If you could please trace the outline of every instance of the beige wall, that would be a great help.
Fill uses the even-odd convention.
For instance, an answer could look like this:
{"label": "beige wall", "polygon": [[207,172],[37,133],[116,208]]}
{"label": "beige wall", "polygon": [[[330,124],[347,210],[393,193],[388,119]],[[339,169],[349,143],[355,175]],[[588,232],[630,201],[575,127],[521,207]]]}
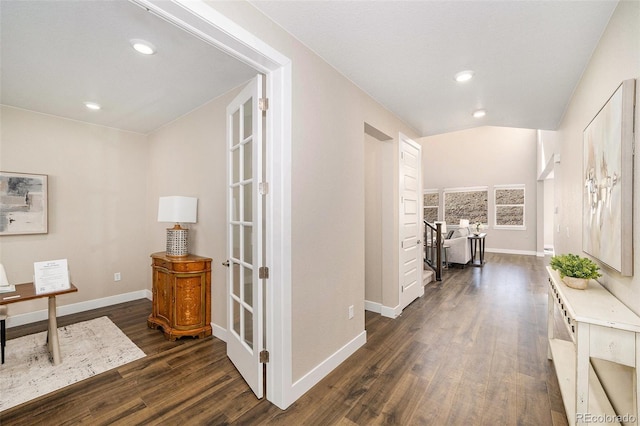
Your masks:
{"label": "beige wall", "polygon": [[[589,123],[623,80],[640,77],[640,1],[621,1],[613,15],[574,93],[558,131],[559,151],[562,161],[554,168],[555,182],[555,201],[559,209],[556,226],[561,230],[554,235],[555,251],[560,254],[568,252],[585,255],[582,251],[582,213],[581,209],[583,184],[582,174],[583,142],[583,130]],[[599,280],[624,303],[640,315],[640,211],[640,198],[637,193],[640,186],[640,161],[636,154],[634,167],[635,171],[634,182],[634,213],[633,244],[635,248],[633,277],[623,277],[607,268],[603,268],[604,276]],[[636,105],[640,105],[640,91],[636,86]],[[636,107],[636,129],[640,119],[640,109]],[[638,153],[638,133],[637,129],[635,144]]]}
{"label": "beige wall", "polygon": [[[522,252],[533,254],[537,252],[536,241],[537,230],[536,219],[537,198],[536,175],[537,136],[535,130],[487,126],[423,138],[417,140],[423,145],[424,189],[439,189],[465,187],[487,186],[489,191],[489,220],[490,226],[487,231],[486,246],[487,250]],[[525,195],[526,199],[525,220],[526,230],[505,230],[492,228],[494,218],[493,185],[525,184]]]}
{"label": "beige wall", "polygon": [[[226,269],[221,265],[226,259],[226,108],[239,91],[239,87],[210,102],[149,135],[148,140],[150,150],[149,163],[150,182],[147,194],[147,209],[144,222],[149,225],[148,253],[164,251],[166,242],[166,228],[172,224],[157,223],[157,205],[159,196],[177,195],[198,197],[198,222],[189,226],[190,253],[212,258],[212,322],[226,330]],[[147,287],[151,286],[149,273]]]}
{"label": "beige wall", "polygon": [[[5,266],[10,283],[32,282],[33,262],[64,258],[68,260],[72,282],[80,289],[78,293],[59,297],[58,306],[102,298],[147,288],[148,264],[145,225],[149,219],[145,216],[149,150],[144,135],[74,121],[4,106],[1,109],[1,133],[0,170],[48,175],[49,218],[47,234],[7,236],[0,237],[0,262]],[[11,315],[46,309],[46,299],[36,301],[11,305]],[[121,272],[121,282],[113,282],[114,272]]]}
{"label": "beige wall", "polygon": [[394,159],[393,152],[397,147],[392,140],[380,140],[366,133],[364,134],[365,163],[365,301],[370,302],[368,309],[379,313],[383,312],[383,308],[394,309],[399,303],[398,281],[397,270],[394,263],[397,253],[394,237],[397,232],[393,217],[397,217],[397,204],[394,200],[398,193],[393,188],[399,183],[394,177]]}
{"label": "beige wall", "polygon": [[[333,68],[246,2],[209,2],[211,6],[289,58],[292,62],[292,248],[292,338],[293,380],[297,380],[364,331],[364,275],[365,255],[363,126],[365,122],[397,140],[399,130],[414,138],[416,133],[373,100]],[[347,320],[348,305],[355,305],[355,319]]]}

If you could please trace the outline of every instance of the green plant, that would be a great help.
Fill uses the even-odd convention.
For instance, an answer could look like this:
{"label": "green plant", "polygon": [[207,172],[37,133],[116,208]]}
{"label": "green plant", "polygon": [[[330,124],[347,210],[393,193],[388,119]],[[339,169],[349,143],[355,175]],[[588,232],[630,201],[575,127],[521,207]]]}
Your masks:
{"label": "green plant", "polygon": [[550,265],[552,269],[557,270],[562,278],[566,276],[578,278],[595,279],[601,276],[598,265],[590,259],[581,257],[570,253],[568,254],[553,256],[550,261]]}

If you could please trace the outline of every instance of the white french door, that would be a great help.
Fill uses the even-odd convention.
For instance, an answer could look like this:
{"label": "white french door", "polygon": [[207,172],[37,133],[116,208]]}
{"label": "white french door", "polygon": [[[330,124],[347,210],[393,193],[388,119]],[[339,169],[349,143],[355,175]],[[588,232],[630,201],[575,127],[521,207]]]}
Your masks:
{"label": "white french door", "polygon": [[259,101],[262,96],[263,76],[257,75],[227,107],[227,257],[228,261],[227,284],[227,354],[258,398],[263,398],[263,365],[260,361],[260,352],[264,349],[263,328],[263,284],[258,272],[263,263],[263,202],[260,194],[263,172],[263,126],[262,113],[259,107]]}
{"label": "white french door", "polygon": [[422,192],[422,175],[421,146],[400,133],[399,142],[400,180],[399,184],[400,204],[399,232],[400,240],[399,266],[400,272],[400,303],[402,310],[414,300],[424,294],[424,289],[422,284],[423,264],[422,210],[421,206]]}

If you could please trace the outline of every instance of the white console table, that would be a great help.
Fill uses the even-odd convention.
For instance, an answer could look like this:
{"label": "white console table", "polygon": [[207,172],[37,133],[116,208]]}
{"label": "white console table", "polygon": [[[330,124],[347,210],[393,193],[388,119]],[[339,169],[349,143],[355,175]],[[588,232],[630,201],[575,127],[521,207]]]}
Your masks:
{"label": "white console table", "polygon": [[[572,289],[564,284],[555,270],[547,267],[549,275],[548,330],[549,345],[548,358],[553,360],[568,420],[570,425],[619,424],[611,420],[621,420],[626,424],[638,424],[638,408],[640,404],[640,318],[597,282],[592,279],[585,290]],[[558,308],[572,341],[561,340],[554,337],[554,327],[555,311],[554,306]],[[596,374],[591,364],[591,358],[610,362],[598,361]],[[606,392],[601,383],[605,382]]]}

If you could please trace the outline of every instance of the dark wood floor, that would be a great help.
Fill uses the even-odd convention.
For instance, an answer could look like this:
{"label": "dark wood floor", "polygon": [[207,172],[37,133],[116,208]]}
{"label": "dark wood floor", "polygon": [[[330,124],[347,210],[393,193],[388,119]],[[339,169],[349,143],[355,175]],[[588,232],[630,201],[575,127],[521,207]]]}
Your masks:
{"label": "dark wood floor", "polygon": [[[0,413],[0,425],[69,424],[109,425],[113,424],[214,425],[228,424],[341,425],[397,424],[404,425],[566,425],[567,421],[552,363],[546,360],[546,276],[543,259],[529,256],[487,254],[488,263],[482,268],[449,269],[441,282],[428,285],[424,297],[415,301],[395,321],[370,312],[366,314],[367,344],[285,411],[255,398],[225,355],[225,344],[217,339],[184,339],[168,343],[159,331],[147,329],[146,318],[152,306],[148,300],[141,300],[60,318],[59,326],[107,315],[149,356]],[[46,329],[45,322],[9,329],[7,337],[12,338]]]}

